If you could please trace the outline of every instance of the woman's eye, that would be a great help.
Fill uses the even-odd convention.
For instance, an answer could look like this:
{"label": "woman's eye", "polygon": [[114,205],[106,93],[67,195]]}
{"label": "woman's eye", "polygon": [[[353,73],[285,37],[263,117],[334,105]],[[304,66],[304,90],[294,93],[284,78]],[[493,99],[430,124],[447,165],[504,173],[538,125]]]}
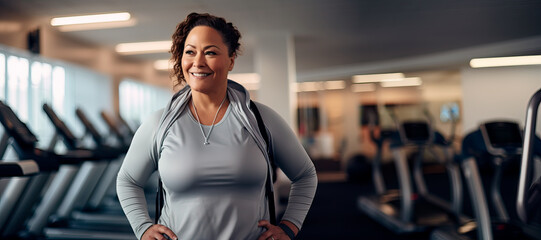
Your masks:
{"label": "woman's eye", "polygon": [[216,55],[216,53],[212,51],[208,51],[204,53],[207,55]]}
{"label": "woman's eye", "polygon": [[186,50],[185,53],[186,54],[190,55],[194,54],[194,51],[190,50]]}

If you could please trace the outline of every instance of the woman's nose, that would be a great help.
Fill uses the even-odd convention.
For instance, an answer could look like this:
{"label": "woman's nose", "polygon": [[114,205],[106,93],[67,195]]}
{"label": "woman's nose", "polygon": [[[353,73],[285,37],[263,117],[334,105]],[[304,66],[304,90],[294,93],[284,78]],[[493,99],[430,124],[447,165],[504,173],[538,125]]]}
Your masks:
{"label": "woman's nose", "polygon": [[194,67],[198,67],[205,66],[206,62],[205,61],[204,55],[202,54],[196,54],[196,55],[193,62]]}

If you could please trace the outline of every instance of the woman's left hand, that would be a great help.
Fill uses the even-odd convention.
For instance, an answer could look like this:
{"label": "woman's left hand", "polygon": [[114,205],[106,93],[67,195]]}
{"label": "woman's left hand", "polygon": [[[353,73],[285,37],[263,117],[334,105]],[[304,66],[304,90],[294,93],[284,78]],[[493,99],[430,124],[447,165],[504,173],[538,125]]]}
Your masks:
{"label": "woman's left hand", "polygon": [[258,240],[290,240],[290,239],[283,230],[279,227],[271,224],[268,220],[262,220],[258,222],[258,226],[260,227],[264,227],[268,230],[259,236]]}

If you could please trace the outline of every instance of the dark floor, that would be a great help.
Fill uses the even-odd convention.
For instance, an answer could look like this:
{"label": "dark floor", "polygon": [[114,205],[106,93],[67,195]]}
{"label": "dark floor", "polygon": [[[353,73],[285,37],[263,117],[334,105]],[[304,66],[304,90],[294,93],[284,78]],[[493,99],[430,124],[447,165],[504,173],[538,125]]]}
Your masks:
{"label": "dark floor", "polygon": [[[429,239],[429,233],[410,235],[397,235],[364,214],[357,208],[357,198],[362,195],[371,195],[374,191],[369,168],[366,164],[356,169],[361,171],[356,174],[363,177],[348,182],[345,177],[339,178],[329,181],[320,181],[311,209],[307,216],[302,229],[297,239],[309,240],[328,239],[375,239],[379,240],[394,239],[398,240],[413,239]],[[424,167],[426,183],[429,191],[444,199],[449,199],[449,182],[445,169],[440,166],[429,165]],[[508,210],[513,208],[516,194],[516,173],[511,172],[502,176],[502,196]],[[395,189],[398,185],[394,168],[391,164],[390,166],[383,166],[383,172],[388,189]],[[472,216],[469,195],[466,190],[464,194],[463,213]],[[327,175],[334,173],[340,174],[340,172],[330,171],[317,165],[319,175]],[[487,187],[492,179],[489,171],[482,172],[484,182]],[[348,176],[343,172],[341,176]],[[511,218],[516,217],[511,214]]]}
{"label": "dark floor", "polygon": [[319,239],[376,239],[380,240],[391,239],[427,239],[428,235],[397,236],[384,227],[360,212],[356,205],[357,198],[362,194],[370,193],[373,191],[370,185],[364,185],[356,183],[351,183],[344,181],[334,182],[320,183],[311,209],[304,223],[303,228],[296,239],[316,240]]}

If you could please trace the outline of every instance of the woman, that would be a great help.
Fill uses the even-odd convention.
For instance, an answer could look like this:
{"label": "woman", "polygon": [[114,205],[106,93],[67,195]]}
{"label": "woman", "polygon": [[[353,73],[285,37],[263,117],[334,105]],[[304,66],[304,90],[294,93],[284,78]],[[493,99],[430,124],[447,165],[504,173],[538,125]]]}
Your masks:
{"label": "woman", "polygon": [[[142,124],[136,133],[118,176],[117,191],[122,206],[138,239],[166,239],[165,234],[172,239],[266,239],[278,240],[294,238],[301,227],[315,193],[317,182],[314,166],[288,125],[271,109],[257,102],[257,106],[271,136],[275,162],[292,181],[289,204],[278,227],[270,224],[267,200],[265,196],[265,184],[270,171],[270,165],[266,151],[267,146],[258,128],[256,119],[249,107],[250,95],[242,86],[227,79],[228,72],[232,70],[239,50],[240,32],[224,19],[207,14],[192,13],[178,25],[173,37],[172,58],[174,63],[173,74],[178,80],[175,85],[186,83],[185,87],[178,91],[165,109],[156,113]],[[165,192],[165,199],[159,224],[154,224],[149,216],[142,187],[156,169],[162,179]]]}

